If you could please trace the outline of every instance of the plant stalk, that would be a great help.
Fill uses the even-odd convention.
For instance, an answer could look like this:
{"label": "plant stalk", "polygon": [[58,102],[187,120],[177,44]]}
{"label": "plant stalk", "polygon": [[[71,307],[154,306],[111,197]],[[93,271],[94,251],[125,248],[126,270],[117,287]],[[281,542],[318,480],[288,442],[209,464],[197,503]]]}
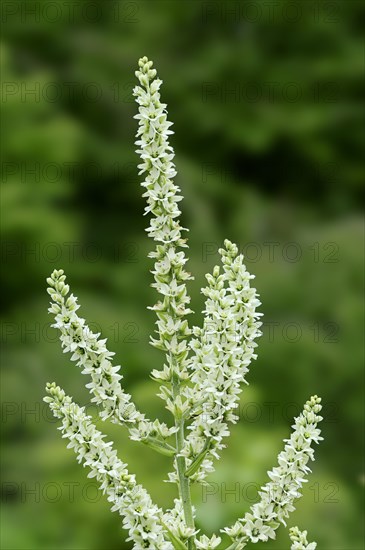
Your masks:
{"label": "plant stalk", "polygon": [[[185,457],[179,455],[184,445],[184,419],[175,419],[175,424],[178,429],[176,436],[176,444],[177,454],[176,459],[179,482],[179,491],[183,506],[185,521],[187,527],[195,529],[190,490],[190,479],[185,475],[186,467],[186,462]],[[175,399],[180,393],[180,384],[178,379],[174,376],[172,385],[173,393]],[[191,537],[188,541],[188,550],[195,550],[195,545]]]}

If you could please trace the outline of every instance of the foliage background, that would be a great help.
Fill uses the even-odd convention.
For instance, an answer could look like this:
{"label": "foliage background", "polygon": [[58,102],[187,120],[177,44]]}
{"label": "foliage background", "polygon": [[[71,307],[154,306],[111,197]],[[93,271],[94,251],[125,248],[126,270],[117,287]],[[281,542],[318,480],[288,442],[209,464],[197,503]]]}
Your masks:
{"label": "foliage background", "polygon": [[[360,1],[228,2],[113,2],[4,2],[2,16],[3,133],[2,222],[3,237],[2,320],[2,549],[128,549],[119,517],[110,513],[108,506],[65,445],[42,403],[45,381],[55,380],[81,403],[89,403],[82,375],[61,352],[47,313],[46,275],[62,266],[82,306],[81,314],[103,332],[124,368],[124,384],[144,411],[167,420],[148,372],[162,363],[162,356],[147,344],[155,319],[145,308],[155,300],[146,254],[152,247],[146,236],[134,143],[136,109],[131,95],[137,58],[146,54],[154,61],[164,84],[163,93],[176,134],[173,138],[179,182],[184,193],[184,224],[190,228],[190,269],[196,277],[191,286],[195,323],[200,323],[203,300],[199,292],[205,274],[217,260],[216,250],[226,236],[237,242],[246,254],[248,269],[255,274],[266,322],[258,354],[242,398],[241,416],[207,492],[195,491],[200,528],[212,533],[247,511],[282,445],[294,416],[311,393],[322,395],[325,406],[324,441],[317,450],[313,473],[290,523],[306,528],[320,549],[358,550],[363,547],[362,495],[364,482],[362,420],[362,334],[363,237],[360,204],[364,165],[361,158],[363,108],[361,104],[363,57],[360,26],[365,6]],[[160,505],[171,505],[175,488],[162,483],[170,461],[129,441],[121,429],[102,426]],[[290,545],[283,528],[275,541],[264,548],[283,549]]]}

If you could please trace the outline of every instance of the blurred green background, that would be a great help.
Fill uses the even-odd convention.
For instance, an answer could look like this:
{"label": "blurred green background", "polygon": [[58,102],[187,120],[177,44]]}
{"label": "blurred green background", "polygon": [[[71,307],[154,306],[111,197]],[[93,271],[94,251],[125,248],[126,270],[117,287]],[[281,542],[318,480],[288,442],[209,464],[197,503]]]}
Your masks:
{"label": "blurred green background", "polygon": [[[96,331],[101,330],[124,369],[124,385],[144,412],[170,421],[148,372],[162,364],[164,357],[147,343],[156,319],[146,307],[155,301],[146,255],[153,245],[147,236],[133,142],[137,126],[132,95],[137,58],[146,55],[153,59],[164,84],[163,93],[176,134],[171,139],[176,152],[177,180],[183,191],[183,222],[190,230],[189,268],[196,277],[189,288],[195,313],[190,322],[201,323],[203,275],[218,261],[217,249],[226,236],[237,243],[245,254],[249,271],[255,274],[265,316],[264,333],[242,397],[239,420],[207,489],[194,488],[199,527],[209,534],[233,522],[252,505],[289,432],[291,421],[311,394],[321,395],[324,403],[323,442],[317,450],[314,470],[289,524],[306,528],[320,549],[360,550],[363,546],[362,496],[364,484],[362,418],[363,318],[361,314],[363,277],[361,187],[365,172],[360,150],[363,143],[363,58],[361,28],[364,6],[360,1],[227,2],[175,1],[158,2],[66,1],[2,2],[2,80],[3,137],[2,214],[3,297],[2,336],[2,549],[128,549],[120,518],[113,513],[66,446],[42,402],[46,382],[55,380],[81,404],[89,404],[84,377],[61,351],[56,331],[50,328],[45,279],[54,268],[63,268],[82,306],[81,313]],[[160,506],[171,506],[176,488],[164,483],[170,461],[128,440],[122,428],[102,426]],[[264,548],[288,549],[288,534],[282,527],[276,540]]]}

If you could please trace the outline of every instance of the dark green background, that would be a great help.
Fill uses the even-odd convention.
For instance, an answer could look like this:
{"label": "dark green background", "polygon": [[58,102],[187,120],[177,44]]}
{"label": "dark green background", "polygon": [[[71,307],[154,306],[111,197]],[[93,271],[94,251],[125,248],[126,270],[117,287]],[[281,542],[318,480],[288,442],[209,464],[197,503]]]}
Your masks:
{"label": "dark green background", "polygon": [[[208,492],[194,491],[199,527],[210,533],[231,523],[248,509],[290,430],[291,419],[311,394],[321,395],[325,406],[324,440],[317,450],[314,470],[289,524],[304,527],[322,550],[358,550],[363,548],[362,498],[364,482],[362,454],[362,332],[363,235],[360,205],[364,166],[361,158],[363,110],[361,102],[363,61],[361,26],[364,8],[360,1],[303,1],[287,2],[3,2],[2,88],[3,172],[2,182],[3,274],[1,293],[5,305],[3,319],[2,404],[2,549],[128,549],[119,516],[113,514],[66,446],[42,403],[45,382],[55,380],[82,405],[89,402],[84,377],[61,351],[55,331],[50,328],[45,279],[54,268],[63,268],[89,322],[106,336],[124,370],[124,384],[143,411],[169,421],[148,374],[163,364],[163,356],[147,344],[156,319],[145,307],[155,302],[146,256],[153,244],[147,237],[133,143],[137,125],[131,92],[138,58],[146,54],[153,60],[164,83],[162,91],[176,134],[172,137],[183,200],[183,222],[190,230],[189,268],[196,278],[189,286],[194,311],[192,322],[201,323],[203,275],[218,261],[217,248],[226,236],[237,243],[246,255],[248,269],[255,274],[265,320],[264,333],[242,397],[241,418],[220,461]],[[128,440],[122,428],[102,426],[159,505],[171,506],[175,488],[163,483],[170,461]],[[286,549],[290,546],[286,529],[280,529],[277,540],[264,548]]]}

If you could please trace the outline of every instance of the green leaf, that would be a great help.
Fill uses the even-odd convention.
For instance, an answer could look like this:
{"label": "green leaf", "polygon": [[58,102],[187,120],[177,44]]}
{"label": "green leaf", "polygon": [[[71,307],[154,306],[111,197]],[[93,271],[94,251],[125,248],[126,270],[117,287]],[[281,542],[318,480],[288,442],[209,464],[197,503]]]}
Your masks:
{"label": "green leaf", "polygon": [[198,470],[206,455],[209,449],[210,445],[210,438],[208,438],[205,444],[203,449],[192,463],[188,469],[186,470],[185,475],[187,477],[191,477]]}
{"label": "green leaf", "polygon": [[166,443],[161,441],[156,438],[150,436],[143,440],[143,443],[147,445],[156,451],[163,455],[173,457],[176,453],[176,449],[170,445]]}

